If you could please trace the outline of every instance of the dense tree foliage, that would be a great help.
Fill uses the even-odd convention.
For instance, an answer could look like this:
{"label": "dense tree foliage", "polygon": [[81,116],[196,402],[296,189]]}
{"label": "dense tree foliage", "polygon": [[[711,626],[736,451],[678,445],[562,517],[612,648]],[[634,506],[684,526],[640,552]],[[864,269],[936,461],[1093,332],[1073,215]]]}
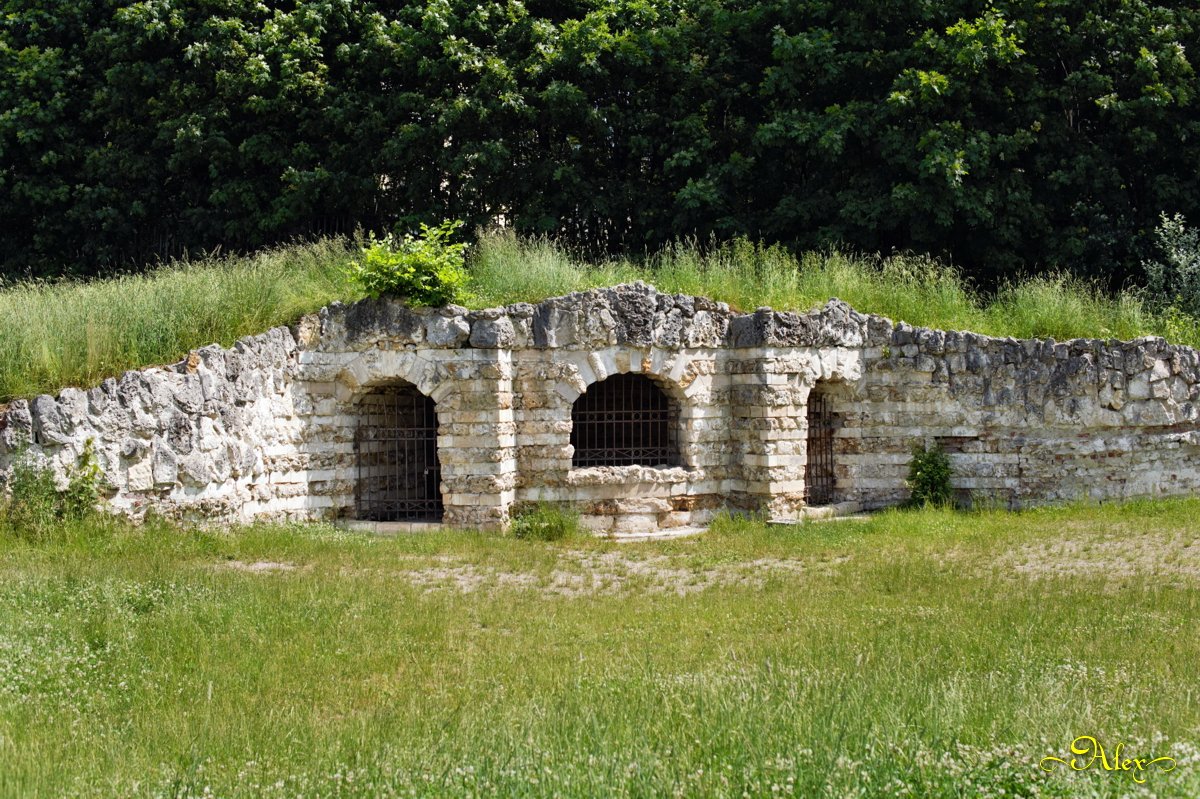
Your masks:
{"label": "dense tree foliage", "polygon": [[948,255],[982,278],[1055,267],[1122,280],[1151,250],[1160,212],[1200,219],[1200,119],[1193,62],[1200,55],[1200,9],[1190,0],[544,0],[480,4],[451,0],[261,0],[4,0],[0,31],[0,258],[5,272],[100,271],[182,249],[256,246],[314,232],[462,218],[475,225],[501,217],[522,231],[556,233],[593,248],[636,250],[685,235],[750,236],[808,248],[836,242],[867,250],[902,248]]}

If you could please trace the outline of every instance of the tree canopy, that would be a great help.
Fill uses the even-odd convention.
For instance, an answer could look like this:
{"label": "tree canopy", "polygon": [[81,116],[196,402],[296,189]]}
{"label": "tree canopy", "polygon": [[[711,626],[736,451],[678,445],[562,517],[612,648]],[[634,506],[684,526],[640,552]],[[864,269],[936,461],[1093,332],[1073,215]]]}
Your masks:
{"label": "tree canopy", "polygon": [[0,274],[102,273],[161,255],[218,247],[246,249],[313,233],[463,219],[473,226],[502,218],[521,232],[550,233],[598,250],[643,250],[683,236],[747,236],[805,248],[839,244],[862,250],[904,249],[949,256],[982,281],[1054,267],[1117,281],[1132,277],[1152,246],[1160,212],[1200,219],[1200,129],[1194,61],[1200,51],[1200,8],[1190,1],[1104,0],[534,0],[475,4],[459,0],[264,2],[245,0],[5,0],[0,27]]}

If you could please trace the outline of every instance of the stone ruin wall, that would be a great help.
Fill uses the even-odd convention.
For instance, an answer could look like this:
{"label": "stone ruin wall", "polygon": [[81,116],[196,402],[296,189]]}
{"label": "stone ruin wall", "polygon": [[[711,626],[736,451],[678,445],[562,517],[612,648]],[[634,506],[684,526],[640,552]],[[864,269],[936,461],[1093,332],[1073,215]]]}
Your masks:
{"label": "stone ruin wall", "polygon": [[[95,387],[15,402],[0,414],[0,481],[9,470],[21,441],[62,478],[91,439],[113,510],[138,517],[150,510],[170,517],[228,522],[256,519],[348,519],[354,516],[356,403],[373,387],[406,381],[436,401],[445,524],[466,527],[502,528],[516,507],[538,501],[571,504],[589,527],[618,534],[707,523],[722,506],[792,519],[804,513],[807,398],[821,383],[840,422],[835,435],[836,503],[843,508],[880,508],[906,499],[905,478],[914,442],[940,442],[951,454],[955,487],[963,500],[996,502],[1012,507],[1079,498],[1109,499],[1194,493],[1200,488],[1200,360],[1196,351],[1151,338],[1131,342],[1018,340],[925,329],[858,313],[837,300],[807,315],[759,310],[743,315],[706,298],[661,294],[640,283],[474,313],[458,307],[413,310],[388,300],[332,305],[295,325],[244,339],[229,349],[209,345],[173,366],[132,371]],[[626,371],[650,375],[679,407],[682,467],[571,467],[571,406],[590,383]]]}

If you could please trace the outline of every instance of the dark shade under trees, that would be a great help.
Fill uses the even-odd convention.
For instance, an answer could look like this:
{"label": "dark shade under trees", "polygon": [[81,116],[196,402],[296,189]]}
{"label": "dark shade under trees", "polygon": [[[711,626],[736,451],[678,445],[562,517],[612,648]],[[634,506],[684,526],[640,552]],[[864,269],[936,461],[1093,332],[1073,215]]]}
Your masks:
{"label": "dark shade under trees", "polygon": [[191,0],[3,0],[0,50],[0,275],[103,273],[163,256],[211,248],[248,249],[300,236],[461,218],[473,226],[502,218],[521,232],[550,233],[595,250],[639,251],[682,236],[753,237],[805,248],[837,243],[864,250],[908,249],[951,257],[982,282],[1056,267],[1117,282],[1136,276],[1162,211],[1200,221],[1200,128],[1193,61],[1200,52],[1200,10],[1194,3],[1133,0],[759,0],[582,0],[526,3]]}

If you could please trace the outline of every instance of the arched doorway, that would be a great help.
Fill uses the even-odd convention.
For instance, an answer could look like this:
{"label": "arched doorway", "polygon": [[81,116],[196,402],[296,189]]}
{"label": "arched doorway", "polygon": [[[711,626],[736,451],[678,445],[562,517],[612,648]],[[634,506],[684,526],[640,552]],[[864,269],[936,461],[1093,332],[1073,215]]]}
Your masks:
{"label": "arched doorway", "polygon": [[409,384],[398,384],[375,389],[361,398],[355,440],[357,467],[356,496],[356,517],[361,520],[392,522],[401,521],[440,522],[443,512],[437,444],[438,421],[434,401]]}
{"label": "arched doorway", "polygon": [[807,505],[828,505],[834,501],[836,481],[834,458],[834,433],[838,424],[830,396],[824,385],[818,383],[811,392],[808,399],[806,418],[807,422],[807,451],[804,500]]}

